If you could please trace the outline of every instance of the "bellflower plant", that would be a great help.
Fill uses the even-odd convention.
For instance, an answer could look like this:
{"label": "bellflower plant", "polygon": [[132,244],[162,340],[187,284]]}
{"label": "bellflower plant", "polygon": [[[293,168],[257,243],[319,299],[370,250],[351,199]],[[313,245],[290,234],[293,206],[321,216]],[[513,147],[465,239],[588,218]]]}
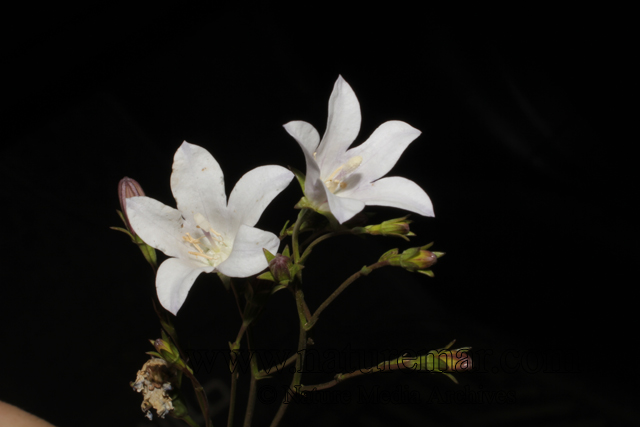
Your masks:
{"label": "bellflower plant", "polygon": [[190,289],[199,274],[218,271],[229,277],[247,277],[266,269],[268,264],[264,256],[263,248],[276,253],[280,242],[276,235],[253,227],[267,206],[290,182],[293,177],[291,172],[280,166],[263,166],[250,171],[240,179],[231,193],[227,204],[222,170],[212,155],[204,148],[184,142],[175,154],[171,179],[171,188],[179,209],[174,209],[148,197],[127,198],[127,212],[131,226],[144,242],[171,257],[161,264],[157,273],[156,284],[159,301],[171,313],[176,314],[185,300]]}
{"label": "bellflower plant", "polygon": [[[324,382],[309,384],[307,380],[309,363],[305,362],[307,347],[314,344],[311,333],[333,301],[357,280],[367,280],[378,269],[392,267],[400,274],[419,273],[434,278],[433,268],[445,253],[429,251],[431,244],[402,249],[392,248],[374,256],[367,265],[360,266],[337,286],[325,282],[313,287],[314,271],[319,268],[340,270],[352,257],[331,255],[325,262],[308,263],[316,247],[332,239],[401,237],[406,242],[415,237],[406,216],[367,225],[368,215],[360,213],[361,221],[348,221],[369,205],[390,206],[433,217],[432,203],[426,193],[414,182],[401,177],[385,177],[410,143],[420,135],[419,131],[401,120],[382,123],[362,145],[349,148],[359,133],[361,119],[359,103],[351,87],[339,76],[330,98],[327,127],[322,140],[313,125],[300,121],[289,122],[284,127],[298,142],[305,156],[306,177],[294,169],[303,191],[295,221],[291,226],[292,216],[287,215],[279,236],[254,227],[266,207],[290,182],[295,174],[279,166],[261,166],[247,173],[237,183],[227,199],[222,170],[211,154],[204,148],[184,142],[174,156],[171,188],[177,203],[177,209],[145,196],[140,184],[125,177],[118,187],[123,212],[118,212],[126,228],[113,227],[127,234],[140,249],[156,274],[156,285],[159,304],[154,304],[162,327],[161,338],[150,340],[155,349],[129,385],[143,396],[141,408],[148,418],[168,416],[182,420],[191,427],[199,427],[196,419],[204,421],[205,427],[214,427],[206,389],[197,379],[192,357],[180,347],[177,328],[172,320],[183,304],[196,278],[202,273],[217,272],[230,294],[211,303],[213,311],[218,304],[232,305],[238,309],[238,332],[233,335],[217,326],[210,331],[215,342],[228,344],[225,367],[230,374],[228,400],[216,402],[216,406],[228,405],[227,427],[240,425],[235,418],[240,375],[250,376],[243,426],[251,427],[257,401],[268,406],[274,399],[261,399],[258,389],[265,379],[282,375],[292,375],[269,426],[277,427],[293,402],[315,402],[314,394],[361,375],[398,370],[425,371],[453,377],[450,372],[465,372],[473,366],[466,347],[451,350],[452,342],[444,348],[411,356],[403,350],[400,357],[393,356],[347,372],[329,372]],[[296,348],[278,349],[279,356],[253,357],[258,347],[254,337],[266,329],[254,327],[269,313],[279,315],[282,310],[264,310],[273,294],[280,291],[289,292],[298,338]],[[190,381],[203,418],[192,418],[183,391],[183,377]],[[262,344],[291,328],[278,328],[259,338]],[[159,267],[152,247],[170,256]],[[348,310],[361,313],[363,307],[357,300]],[[248,361],[250,370],[238,369],[241,360]],[[327,298],[320,304],[314,304],[319,294]],[[278,252],[282,240],[288,240],[282,252]],[[305,292],[315,293],[316,298],[306,299]],[[385,310],[377,310],[376,316],[385,316]],[[313,339],[325,339],[327,334],[320,334]],[[401,328],[409,330],[412,325],[404,323]],[[399,279],[392,287],[403,286]]]}
{"label": "bellflower plant", "polygon": [[322,141],[317,130],[310,124],[303,121],[293,121],[283,125],[287,132],[294,137],[304,152],[306,162],[305,195],[299,206],[311,208],[325,215],[331,214],[342,224],[361,211],[367,205],[389,206],[399,208],[427,216],[434,216],[432,204],[427,194],[414,182],[401,177],[380,178],[387,174],[410,143],[420,135],[420,131],[401,121],[388,121],[377,128],[367,141],[356,147],[348,149],[359,133],[361,121],[360,106],[354,91],[340,75],[335,84],[329,102],[328,122]]}

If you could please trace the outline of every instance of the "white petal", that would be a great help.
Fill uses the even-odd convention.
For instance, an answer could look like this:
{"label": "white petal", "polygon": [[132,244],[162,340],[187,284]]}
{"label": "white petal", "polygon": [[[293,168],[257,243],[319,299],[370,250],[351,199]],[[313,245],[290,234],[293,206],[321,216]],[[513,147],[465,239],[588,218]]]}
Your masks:
{"label": "white petal", "polygon": [[[365,185],[380,178],[388,173],[411,142],[419,136],[421,132],[404,122],[400,121],[388,121],[377,128],[366,142],[346,152],[340,160],[341,164],[346,162],[351,158],[357,156],[361,157],[362,161],[355,173],[361,176],[361,182]],[[346,191],[343,196],[349,197]]]}
{"label": "white petal", "polygon": [[323,173],[332,173],[327,169],[334,169],[335,162],[348,148],[356,138],[360,130],[361,118],[359,103],[353,90],[340,75],[334,86],[329,102],[329,109],[327,127],[321,142],[318,148],[316,158]]}
{"label": "white petal", "polygon": [[350,219],[365,208],[365,204],[363,201],[350,198],[336,196],[336,195],[332,193],[323,185],[326,192],[327,201],[330,211],[338,221],[341,224]]}
{"label": "white petal", "polygon": [[197,213],[203,214],[217,232],[228,233],[226,222],[226,198],[223,173],[218,163],[207,150],[199,146],[191,144],[184,141],[174,156],[173,171],[171,178],[171,186],[173,194],[177,202],[177,207],[183,215],[192,217]]}
{"label": "white petal", "polygon": [[179,257],[185,254],[185,251],[182,238],[183,233],[181,229],[183,222],[180,211],[165,205],[154,199],[147,197],[134,197],[126,199],[126,206],[128,218],[133,229],[145,243],[161,251],[169,256]]}
{"label": "white petal", "polygon": [[293,135],[287,127],[291,122],[283,126],[293,136],[299,144],[305,157],[306,166],[305,185],[305,195],[311,202],[315,202],[319,206],[326,201],[325,192],[321,189],[325,186],[320,180],[320,169],[313,155],[313,151],[309,150],[307,145],[300,139]]}
{"label": "white petal", "polygon": [[196,278],[203,272],[211,272],[215,269],[212,267],[200,267],[188,261],[175,258],[170,258],[163,262],[158,269],[156,280],[157,293],[160,302],[167,310],[176,315],[184,302]]}
{"label": "white petal", "polygon": [[318,131],[310,124],[303,121],[291,121],[283,126],[288,133],[303,147],[307,149],[310,153],[314,153],[316,150],[320,141],[320,137]]}
{"label": "white petal", "polygon": [[232,251],[228,258],[217,267],[218,271],[230,277],[247,277],[260,272],[268,266],[263,250],[265,248],[274,254],[277,252],[280,242],[277,236],[272,233],[268,232],[252,227],[242,225],[239,230],[233,243]]}
{"label": "white petal", "polygon": [[287,187],[295,175],[283,167],[270,165],[259,167],[252,170],[241,177],[230,194],[228,206],[229,217],[233,222],[232,229],[237,230],[241,223],[250,226],[255,225],[263,212],[268,205],[283,189]]}
{"label": "white petal", "polygon": [[379,180],[367,185],[360,187],[358,192],[353,192],[350,197],[356,198],[362,201],[367,205],[374,205],[395,207],[417,213],[426,216],[434,216],[433,207],[429,197],[424,190],[414,182],[402,177],[388,177]]}

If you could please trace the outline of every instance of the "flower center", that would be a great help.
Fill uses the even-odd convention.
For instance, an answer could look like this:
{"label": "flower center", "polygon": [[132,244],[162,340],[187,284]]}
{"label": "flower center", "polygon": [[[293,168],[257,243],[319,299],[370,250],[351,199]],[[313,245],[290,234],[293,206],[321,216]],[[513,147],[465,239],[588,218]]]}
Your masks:
{"label": "flower center", "polygon": [[195,238],[188,232],[181,238],[193,249],[187,252],[200,261],[215,267],[224,261],[232,250],[224,241],[222,234],[214,230],[206,219],[202,214],[196,213],[194,217],[198,234],[202,233],[202,236]]}
{"label": "flower center", "polygon": [[329,190],[330,191],[335,194],[337,191],[345,189],[347,186],[346,180],[350,174],[358,168],[362,162],[362,156],[355,156],[350,158],[346,163],[338,167],[324,182],[324,183]]}

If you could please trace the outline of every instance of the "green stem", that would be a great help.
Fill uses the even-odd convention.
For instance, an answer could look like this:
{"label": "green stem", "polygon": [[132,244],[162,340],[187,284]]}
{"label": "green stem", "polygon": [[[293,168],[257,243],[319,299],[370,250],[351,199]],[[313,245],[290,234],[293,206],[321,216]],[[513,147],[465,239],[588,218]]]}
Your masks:
{"label": "green stem", "polygon": [[252,374],[250,385],[249,394],[247,405],[243,427],[250,427],[252,422],[253,412],[254,412],[257,394],[257,389],[256,384],[257,380],[255,375]]}
{"label": "green stem", "polygon": [[179,418],[183,421],[186,422],[189,426],[194,427],[201,427],[188,415],[184,416],[186,417]]}
{"label": "green stem", "polygon": [[336,236],[347,234],[353,234],[351,230],[343,230],[339,231],[336,231],[325,234],[319,237],[309,244],[304,251],[299,261],[300,264],[304,264],[304,262],[311,252],[314,246],[315,246],[323,241]]}
{"label": "green stem", "polygon": [[299,230],[304,218],[307,213],[307,209],[303,209],[299,212],[292,234],[292,247],[294,259],[295,264],[296,262],[297,264],[300,258],[299,247]]}
{"label": "green stem", "polygon": [[250,324],[252,322],[244,320],[242,324],[235,341],[234,344],[237,348],[240,344],[240,342],[247,328]]}
{"label": "green stem", "polygon": [[340,285],[318,308],[305,326],[306,330],[310,330],[316,323],[320,315],[329,305],[334,300],[352,283],[359,278],[370,273],[373,270],[389,265],[389,261],[381,261],[368,266],[364,267],[359,271],[351,276]]}
{"label": "green stem", "polygon": [[275,370],[277,372],[282,369],[283,369],[293,363],[297,360],[298,354],[296,353],[294,354],[288,358],[282,366],[275,365],[271,367],[268,371],[263,369],[259,371],[257,375],[257,379],[261,379],[270,375],[271,372]]}
{"label": "green stem", "polygon": [[306,385],[300,387],[300,391],[317,391],[327,389],[332,387],[343,381],[365,374],[371,374],[383,371],[391,371],[405,369],[412,369],[401,362],[401,358],[398,358],[391,361],[383,362],[376,366],[364,370],[360,369],[346,374],[341,373],[336,375],[333,380],[323,383],[315,385]]}
{"label": "green stem", "polygon": [[[251,427],[252,419],[255,407],[257,392],[256,385],[258,370],[257,358],[252,356],[250,360],[251,366],[251,377],[249,393],[246,411],[244,421],[244,427]],[[247,331],[247,342],[249,352],[251,352],[253,348],[252,334],[252,330],[250,327]]]}
{"label": "green stem", "polygon": [[[296,305],[301,322],[300,322],[298,347],[296,363],[296,372],[295,372],[290,386],[288,392],[293,392],[296,386],[301,386],[301,379],[303,366],[307,343],[306,332],[304,318],[305,320],[304,309],[304,296],[302,290],[298,289],[295,291]],[[286,395],[269,427],[274,427],[278,426],[288,407],[287,398]]]}
{"label": "green stem", "polygon": [[[238,373],[234,371],[231,374],[231,382],[230,399],[230,403],[228,416],[227,427],[232,427],[233,425],[235,410],[235,406],[237,390],[237,385]],[[230,357],[235,357],[232,351],[232,356]]]}
{"label": "green stem", "polygon": [[187,369],[182,372],[191,380],[197,399],[205,420],[206,427],[212,427],[213,425],[209,415],[209,407],[206,395],[203,388],[199,382],[190,370],[191,369]]}

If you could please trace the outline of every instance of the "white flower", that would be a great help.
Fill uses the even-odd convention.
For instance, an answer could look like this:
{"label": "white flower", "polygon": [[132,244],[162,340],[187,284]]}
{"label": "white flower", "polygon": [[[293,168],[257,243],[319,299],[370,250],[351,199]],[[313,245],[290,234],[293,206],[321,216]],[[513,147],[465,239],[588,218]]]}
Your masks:
{"label": "white flower", "polygon": [[175,315],[180,308],[197,276],[204,272],[218,271],[230,277],[248,277],[266,268],[268,264],[263,252],[263,247],[276,254],[280,241],[276,235],[253,227],[267,206],[290,182],[293,177],[291,172],[280,166],[261,166],[247,173],[238,181],[227,201],[222,170],[211,154],[204,148],[184,142],[175,154],[171,179],[171,188],[179,209],[174,209],[148,197],[127,198],[127,211],[131,225],[144,242],[171,257],[162,263],[157,272],[156,283],[159,300],[164,307]]}
{"label": "white flower", "polygon": [[401,121],[388,121],[377,128],[367,141],[356,147],[348,149],[355,139],[360,129],[361,117],[359,104],[354,91],[340,75],[335,84],[329,102],[328,122],[324,136],[321,141],[317,131],[311,124],[301,121],[293,121],[284,125],[287,132],[296,139],[304,152],[306,163],[305,197],[312,208],[324,214],[330,213],[341,223],[345,222],[363,209],[365,205],[373,205],[397,207],[426,216],[434,216],[432,204],[426,193],[414,182],[401,177],[389,177],[381,179],[396,163],[405,149],[422,132]]}

